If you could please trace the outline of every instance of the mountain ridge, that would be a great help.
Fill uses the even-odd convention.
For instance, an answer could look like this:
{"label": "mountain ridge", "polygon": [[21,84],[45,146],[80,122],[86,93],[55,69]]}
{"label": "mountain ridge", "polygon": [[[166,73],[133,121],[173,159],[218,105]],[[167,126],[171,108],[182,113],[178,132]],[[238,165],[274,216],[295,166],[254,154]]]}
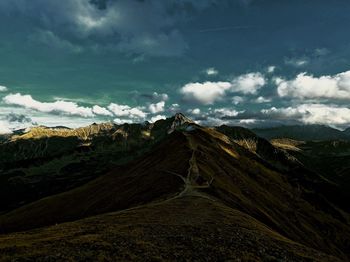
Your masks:
{"label": "mountain ridge", "polygon": [[[92,127],[91,131],[82,133],[71,156],[57,157],[47,163],[51,170],[57,170],[57,163],[61,165],[59,175],[39,174],[35,166],[16,168],[12,172],[24,172],[24,175],[15,174],[18,180],[25,179],[30,181],[29,185],[34,186],[34,178],[52,179],[52,184],[64,183],[60,190],[45,193],[22,203],[28,195],[18,198],[19,185],[15,183],[12,192],[0,190],[1,199],[8,202],[14,197],[13,204],[0,214],[0,252],[10,257],[40,259],[59,247],[60,253],[54,259],[65,258],[62,254],[72,252],[70,240],[63,245],[54,239],[62,239],[60,235],[49,241],[45,240],[45,234],[62,231],[66,237],[72,232],[68,239],[82,241],[88,245],[105,243],[107,247],[89,252],[80,244],[82,259],[103,254],[110,259],[133,252],[135,245],[132,238],[126,238],[115,231],[125,232],[120,228],[133,228],[132,235],[143,243],[156,242],[166,256],[174,255],[171,245],[182,246],[190,239],[194,239],[201,251],[200,258],[205,254],[213,258],[219,256],[224,260],[237,256],[255,259],[260,258],[293,261],[297,260],[336,261],[347,260],[349,256],[350,220],[347,198],[342,195],[337,185],[305,166],[294,153],[280,146],[285,141],[279,140],[276,146],[245,128],[224,126],[213,128],[201,126],[179,114],[171,118],[160,120],[153,124],[128,124],[103,128]],[[40,132],[37,139],[29,138],[17,139],[7,142],[17,144],[22,142],[39,143],[42,139]],[[144,251],[158,254],[151,246],[137,242]],[[125,247],[122,251],[112,246],[113,241],[119,243],[121,237]],[[209,245],[217,246],[211,236],[222,246],[216,250],[204,248]],[[183,248],[183,256],[196,259],[188,255],[191,246]],[[49,145],[56,136],[46,136],[43,141]],[[63,186],[79,178],[82,182],[69,187]],[[71,136],[60,138],[59,147],[65,141],[70,141]],[[77,151],[87,140],[86,149]],[[233,239],[240,248],[232,249]],[[8,247],[15,243],[19,247],[15,250]],[[27,234],[34,235],[36,240],[29,240]],[[111,232],[120,239],[114,238],[106,232]],[[41,191],[42,187],[36,186],[34,191]],[[301,146],[290,140],[294,147]],[[14,182],[11,174],[4,173]],[[42,251],[32,251],[41,246]],[[189,218],[184,217],[179,214],[188,214]],[[44,168],[39,164],[40,173]],[[125,221],[135,221],[131,225]],[[0,185],[11,185],[4,182]]]}
{"label": "mountain ridge", "polygon": [[[268,139],[286,138],[298,140],[319,140],[350,139],[350,127],[343,130],[336,129],[330,126],[318,124],[308,124],[306,125],[284,125],[275,127],[253,128],[249,129],[241,126],[230,126],[231,127],[239,128],[243,132],[247,133],[248,130],[261,137]],[[152,126],[159,121],[165,121],[163,118],[162,120],[158,120],[154,123],[148,123],[150,122],[127,124],[129,123],[120,124],[116,124],[112,122],[97,123],[93,123],[85,127],[71,128],[63,126],[48,127],[46,126],[35,126],[25,129],[16,130],[11,134],[5,134],[1,136],[3,141],[22,139],[37,138],[51,136],[76,136],[83,140],[88,140],[91,136],[108,131],[112,129],[116,129],[121,126],[130,125],[139,125]],[[168,118],[172,122],[173,128],[170,124],[169,131],[170,133],[172,129],[189,124],[195,124],[195,122],[181,113],[177,113],[173,116]],[[224,124],[223,126],[228,126]]]}

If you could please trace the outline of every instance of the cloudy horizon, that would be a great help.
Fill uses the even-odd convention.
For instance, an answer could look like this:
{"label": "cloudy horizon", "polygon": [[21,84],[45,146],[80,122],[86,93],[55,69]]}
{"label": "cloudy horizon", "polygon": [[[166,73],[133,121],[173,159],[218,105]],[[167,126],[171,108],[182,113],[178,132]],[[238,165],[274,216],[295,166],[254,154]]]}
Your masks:
{"label": "cloudy horizon", "polygon": [[181,112],[203,125],[241,125],[247,127],[263,127],[294,124],[320,124],[342,129],[350,127],[350,40],[347,34],[349,21],[350,2],[340,0],[337,5],[324,1],[306,1],[210,0],[197,1],[191,0],[142,1],[110,0],[2,0],[0,4],[0,23],[7,26],[0,27],[0,53],[2,60],[0,64],[0,133],[7,133],[17,129],[37,125],[78,127],[98,122],[112,121],[116,124],[159,120]]}

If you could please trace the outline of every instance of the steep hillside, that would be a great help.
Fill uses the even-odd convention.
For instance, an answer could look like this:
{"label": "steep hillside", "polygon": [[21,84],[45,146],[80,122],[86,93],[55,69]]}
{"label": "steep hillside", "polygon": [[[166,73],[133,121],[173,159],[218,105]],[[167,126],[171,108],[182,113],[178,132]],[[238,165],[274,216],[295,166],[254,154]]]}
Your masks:
{"label": "steep hillside", "polygon": [[215,128],[216,130],[229,137],[233,142],[238,144],[257,155],[262,159],[269,163],[275,168],[282,170],[288,170],[294,168],[299,165],[298,160],[284,150],[282,150],[278,147],[273,146],[270,142],[265,139],[258,136],[254,133],[248,129],[241,127],[234,126],[234,127],[223,125]]}
{"label": "steep hillside", "polygon": [[[350,247],[350,236],[349,215],[337,207],[335,199],[328,198],[323,192],[335,186],[316,174],[300,168],[295,172],[281,172],[254,152],[250,151],[236,143],[231,138],[216,130],[185,122],[168,135],[151,151],[130,163],[116,169],[78,188],[34,202],[0,216],[0,227],[4,233],[46,226],[68,221],[76,222],[36,230],[21,234],[4,235],[0,237],[0,253],[25,257],[27,250],[41,250],[28,252],[35,258],[59,252],[63,258],[67,254],[72,254],[72,243],[78,243],[81,260],[89,254],[93,257],[99,255],[109,258],[124,256],[130,260],[144,254],[154,258],[161,258],[164,254],[169,260],[181,255],[190,259],[218,256],[225,260],[239,256],[246,259],[282,260],[286,261],[305,260],[335,261],[348,259]],[[115,211],[121,211],[82,220],[78,220],[86,217]],[[56,236],[51,240],[43,237],[48,234]],[[15,244],[19,247],[15,251],[9,247]],[[94,246],[90,252],[83,245]],[[199,253],[193,253],[194,247]]]}
{"label": "steep hillside", "polygon": [[337,185],[338,189],[333,195],[343,195],[342,198],[346,200],[342,207],[350,212],[350,208],[347,201],[350,199],[350,141],[337,140],[331,141],[293,141],[285,139],[275,139],[271,141],[274,146],[287,151],[301,162],[305,167],[318,173],[330,181],[331,181]]}

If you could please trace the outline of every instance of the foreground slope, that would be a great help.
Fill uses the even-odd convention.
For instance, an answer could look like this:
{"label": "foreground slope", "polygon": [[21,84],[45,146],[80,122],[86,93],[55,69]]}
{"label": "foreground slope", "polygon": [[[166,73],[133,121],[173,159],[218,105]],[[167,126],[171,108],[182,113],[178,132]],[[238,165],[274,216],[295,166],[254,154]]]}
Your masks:
{"label": "foreground slope", "polygon": [[0,236],[0,245],[1,261],[23,260],[28,261],[223,261],[233,259],[244,261],[343,261],[338,258],[307,247],[290,240],[273,231],[265,225],[240,211],[228,207],[217,200],[190,196],[180,198],[142,206],[134,209],[101,215],[77,221],[26,232]]}
{"label": "foreground slope", "polygon": [[[163,141],[150,152],[131,163],[119,168],[85,185],[64,193],[48,197],[19,208],[0,216],[0,229],[5,233],[58,224],[52,227],[38,229],[24,233],[13,233],[0,236],[0,253],[6,254],[8,259],[12,256],[27,257],[38,259],[53,254],[64,261],[64,254],[84,260],[90,257],[136,259],[146,255],[150,258],[159,259],[173,259],[177,256],[190,259],[203,259],[208,257],[228,259],[238,256],[244,259],[316,260],[327,261],[346,260],[348,256],[350,234],[349,215],[321,193],[319,181],[324,181],[315,174],[309,175],[307,183],[300,180],[301,174],[290,172],[282,173],[258,155],[241,146],[224,134],[213,129],[200,127],[192,123],[180,123]],[[79,243],[78,253],[74,253],[74,244]],[[106,214],[81,220],[86,217],[99,214]],[[168,126],[166,121],[157,124]],[[59,223],[68,221],[76,221],[64,224]],[[106,213],[120,210],[120,213]],[[40,251],[27,251],[41,248]]]}

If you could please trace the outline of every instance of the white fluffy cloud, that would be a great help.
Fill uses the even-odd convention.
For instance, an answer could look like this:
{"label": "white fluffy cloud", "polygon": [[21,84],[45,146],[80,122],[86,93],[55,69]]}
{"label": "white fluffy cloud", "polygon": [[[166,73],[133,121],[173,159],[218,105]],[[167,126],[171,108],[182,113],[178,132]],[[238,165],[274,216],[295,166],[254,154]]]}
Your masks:
{"label": "white fluffy cloud", "polygon": [[276,67],[277,66],[268,66],[267,68],[267,72],[271,74],[272,73],[275,71]]}
{"label": "white fluffy cloud", "polygon": [[212,126],[219,126],[224,124],[228,124],[229,122],[230,121],[223,120],[219,118],[213,117],[208,117],[202,120],[198,120],[195,122],[201,125]]}
{"label": "white fluffy cloud", "polygon": [[242,112],[240,112],[230,108],[218,108],[213,110],[214,114],[218,117],[232,117],[237,116],[237,115]]}
{"label": "white fluffy cloud", "polygon": [[154,123],[155,122],[162,119],[166,119],[166,116],[162,115],[157,115],[153,117],[150,119],[150,122]]}
{"label": "white fluffy cloud", "polygon": [[141,119],[145,118],[147,115],[146,113],[142,111],[142,108],[136,108],[138,107],[133,108],[127,105],[121,105],[113,103],[112,103],[108,106],[108,110],[112,112],[115,116],[119,117],[123,117]]}
{"label": "white fluffy cloud", "polygon": [[235,106],[236,105],[243,103],[245,100],[245,98],[240,96],[235,96],[232,98],[232,102]]}
{"label": "white fluffy cloud", "polygon": [[303,58],[293,58],[285,59],[285,64],[290,65],[296,67],[302,67],[308,64],[309,63],[309,59],[305,57]]}
{"label": "white fluffy cloud", "polygon": [[163,101],[167,101],[169,98],[168,94],[164,93],[161,93],[153,92],[152,97],[152,99],[157,100]]}
{"label": "white fluffy cloud", "polygon": [[259,103],[258,104],[271,102],[271,99],[263,97],[264,96],[260,96],[252,101],[255,103]]}
{"label": "white fluffy cloud", "polygon": [[168,107],[167,111],[172,114],[173,114],[177,113],[181,111],[181,108],[179,104],[175,103],[173,104],[169,107]]}
{"label": "white fluffy cloud", "polygon": [[94,107],[93,105],[92,111],[94,114],[104,116],[113,116],[113,115],[110,111],[103,107],[96,105]]}
{"label": "white fluffy cloud", "polygon": [[232,85],[231,89],[233,92],[237,92],[245,94],[255,94],[265,85],[266,81],[264,77],[261,73],[249,73],[240,76],[236,78],[232,81]]}
{"label": "white fluffy cloud", "polygon": [[180,93],[183,94],[184,99],[200,103],[200,104],[209,105],[221,100],[229,93],[255,94],[267,83],[264,77],[261,73],[248,73],[235,78],[230,82],[210,82],[210,81],[202,83],[189,83],[184,86],[180,89]]}
{"label": "white fluffy cloud", "polygon": [[34,110],[45,113],[53,113],[71,115],[76,115],[84,117],[93,117],[94,115],[91,108],[79,106],[76,103],[59,100],[54,102],[41,102],[34,99],[29,95],[23,95],[19,93],[14,94],[9,94],[3,98],[3,102],[9,105],[14,105],[22,107],[28,109]]}
{"label": "white fluffy cloud", "polygon": [[254,119],[241,119],[243,120],[239,120],[239,124],[246,125],[251,125],[256,123],[260,120]]}
{"label": "white fluffy cloud", "polygon": [[6,92],[8,90],[6,86],[1,86],[0,84],[0,92]]}
{"label": "white fluffy cloud", "polygon": [[346,71],[332,76],[328,75],[317,77],[303,73],[298,74],[295,79],[287,80],[280,78],[275,79],[279,96],[284,97],[309,98],[345,99],[350,99],[350,71]]}
{"label": "white fluffy cloud", "polygon": [[153,104],[150,104],[149,107],[149,111],[153,114],[163,112],[165,109],[165,102],[163,101]]}
{"label": "white fluffy cloud", "polygon": [[269,109],[265,109],[261,111],[264,114],[268,115],[272,118],[279,119],[289,119],[298,120],[306,124],[318,124],[337,125],[341,125],[350,124],[350,108],[337,106],[333,105],[317,104],[302,104],[297,106],[291,107],[281,108],[277,108],[273,107]]}
{"label": "white fluffy cloud", "polygon": [[180,92],[181,92],[186,100],[189,100],[201,103],[207,105],[212,104],[217,101],[222,99],[224,96],[226,91],[230,89],[232,85],[230,82],[207,82],[203,83],[191,83],[187,84],[181,88]]}
{"label": "white fluffy cloud", "polygon": [[0,135],[3,134],[7,134],[12,132],[11,127],[9,122],[4,120],[0,120]]}
{"label": "white fluffy cloud", "polygon": [[[31,95],[23,95],[18,93],[16,94],[7,94],[2,100],[4,105],[0,107],[0,133],[11,133],[13,130],[25,128],[38,124],[48,126],[54,126],[61,125],[69,127],[76,127],[85,126],[94,122],[106,121],[103,117],[107,117],[117,124],[139,122],[146,120],[149,114],[145,111],[146,107],[132,107],[128,105],[124,105],[113,103],[109,104],[108,108],[97,105],[90,107],[83,107],[74,102],[61,98],[57,98],[55,102],[43,102],[33,99]],[[165,101],[150,105],[152,112],[157,113],[161,111],[165,111]],[[158,114],[150,119],[153,122],[166,117]],[[168,99],[165,94],[159,94],[160,98]],[[173,107],[179,109],[179,105],[173,103]]]}
{"label": "white fluffy cloud", "polygon": [[188,113],[192,115],[199,115],[201,112],[202,111],[198,108],[194,108],[196,109],[191,109],[187,110]]}
{"label": "white fluffy cloud", "polygon": [[[19,93],[15,94],[9,94],[2,99],[5,104],[19,106],[25,109],[29,109],[37,111],[43,113],[54,114],[58,114],[83,117],[86,118],[100,116],[106,116],[110,117],[114,116],[119,117],[123,117],[136,120],[143,119],[147,116],[147,113],[143,112],[141,107],[137,107],[133,108],[127,105],[122,105],[111,103],[108,107],[108,109],[97,105],[93,106],[92,108],[88,107],[79,106],[77,103],[69,101],[58,100],[54,102],[41,102],[34,99],[29,95],[23,95]],[[160,109],[161,105],[157,105],[156,109]]]}
{"label": "white fluffy cloud", "polygon": [[127,123],[133,123],[133,120],[131,119],[126,119],[116,118],[112,121],[116,124],[119,125]]}
{"label": "white fluffy cloud", "polygon": [[205,73],[209,76],[214,76],[218,74],[219,73],[218,70],[217,70],[214,68],[209,68],[205,70]]}

